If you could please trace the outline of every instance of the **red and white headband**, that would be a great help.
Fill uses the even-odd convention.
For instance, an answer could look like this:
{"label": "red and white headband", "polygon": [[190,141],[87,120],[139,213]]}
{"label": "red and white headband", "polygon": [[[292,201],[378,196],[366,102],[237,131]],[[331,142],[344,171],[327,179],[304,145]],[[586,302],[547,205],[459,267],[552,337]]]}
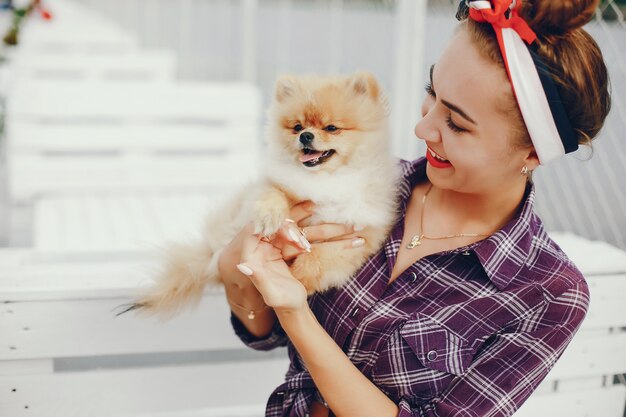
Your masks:
{"label": "red and white headband", "polygon": [[509,78],[520,110],[541,164],[545,164],[554,159],[578,149],[576,137],[557,91],[555,84],[541,59],[525,45],[530,45],[535,41],[536,35],[519,13],[522,0],[465,0],[466,4],[469,8],[470,18],[478,22],[487,22],[491,24],[495,32]]}

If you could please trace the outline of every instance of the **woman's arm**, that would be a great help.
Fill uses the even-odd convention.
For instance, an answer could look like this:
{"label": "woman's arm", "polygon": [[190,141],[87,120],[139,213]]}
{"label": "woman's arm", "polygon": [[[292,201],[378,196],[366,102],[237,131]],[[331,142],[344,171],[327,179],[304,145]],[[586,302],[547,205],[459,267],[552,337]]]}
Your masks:
{"label": "woman's arm", "polygon": [[316,385],[329,407],[337,417],[351,417],[355,416],[366,417],[394,417],[398,415],[399,407],[358,370],[342,350],[321,326],[307,304],[304,308],[297,310],[278,310],[278,318],[283,328],[304,361],[308,370]]}
{"label": "woman's arm", "polygon": [[[283,329],[303,359],[316,385],[335,415],[339,417],[393,417],[398,415],[399,407],[357,369],[341,349],[320,325],[307,304],[307,297],[305,287],[292,276],[278,249],[254,235],[250,235],[243,241],[241,271],[250,273],[249,278],[262,295],[266,304],[273,307]],[[326,245],[336,245],[336,250],[351,250],[351,241],[326,242]]]}

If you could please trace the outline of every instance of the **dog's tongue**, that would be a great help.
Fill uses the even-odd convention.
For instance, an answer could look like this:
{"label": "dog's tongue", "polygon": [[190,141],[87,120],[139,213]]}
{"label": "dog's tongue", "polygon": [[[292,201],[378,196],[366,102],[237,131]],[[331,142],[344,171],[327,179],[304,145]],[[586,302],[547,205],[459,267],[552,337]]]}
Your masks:
{"label": "dog's tongue", "polygon": [[306,162],[320,157],[323,153],[324,152],[318,151],[320,152],[316,152],[307,154],[301,154],[299,160],[302,162]]}

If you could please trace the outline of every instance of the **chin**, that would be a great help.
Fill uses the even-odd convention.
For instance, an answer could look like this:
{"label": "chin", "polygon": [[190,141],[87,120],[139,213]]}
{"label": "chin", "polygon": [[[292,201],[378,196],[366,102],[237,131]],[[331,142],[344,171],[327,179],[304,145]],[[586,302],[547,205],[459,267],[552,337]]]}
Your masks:
{"label": "chin", "polygon": [[216,262],[222,250],[246,224],[253,222],[256,234],[271,236],[284,224],[293,205],[306,200],[315,202],[315,213],[299,226],[326,223],[343,223],[364,229],[357,233],[367,241],[364,246],[343,251],[330,250],[321,245],[299,255],[289,267],[293,276],[302,282],[309,294],[340,287],[349,281],[368,258],[381,248],[395,222],[397,213],[397,189],[401,175],[398,160],[390,154],[387,102],[376,79],[369,73],[357,73],[348,77],[284,76],[277,81],[274,99],[268,111],[267,144],[262,178],[243,189],[224,205],[209,213],[199,241],[174,247],[165,254],[167,260],[155,286],[134,304],[138,309],[160,313],[171,313],[198,300],[207,285],[222,283]]}

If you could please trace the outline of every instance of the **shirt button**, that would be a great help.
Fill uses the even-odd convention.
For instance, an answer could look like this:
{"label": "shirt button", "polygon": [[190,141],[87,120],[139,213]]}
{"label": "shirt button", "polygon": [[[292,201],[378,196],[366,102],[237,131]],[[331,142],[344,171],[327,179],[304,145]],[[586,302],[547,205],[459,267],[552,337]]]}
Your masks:
{"label": "shirt button", "polygon": [[438,355],[436,351],[432,350],[433,351],[429,351],[427,355],[427,359],[430,361],[434,361],[436,359]]}
{"label": "shirt button", "polygon": [[465,251],[461,253],[463,254],[461,255],[469,256],[470,254],[470,252],[469,251]]}
{"label": "shirt button", "polygon": [[358,307],[354,309],[352,313],[352,317],[356,317],[357,313],[358,315],[359,309]]}
{"label": "shirt button", "polygon": [[416,281],[417,280],[417,276],[415,272],[411,272],[411,277],[410,282],[412,283]]}

